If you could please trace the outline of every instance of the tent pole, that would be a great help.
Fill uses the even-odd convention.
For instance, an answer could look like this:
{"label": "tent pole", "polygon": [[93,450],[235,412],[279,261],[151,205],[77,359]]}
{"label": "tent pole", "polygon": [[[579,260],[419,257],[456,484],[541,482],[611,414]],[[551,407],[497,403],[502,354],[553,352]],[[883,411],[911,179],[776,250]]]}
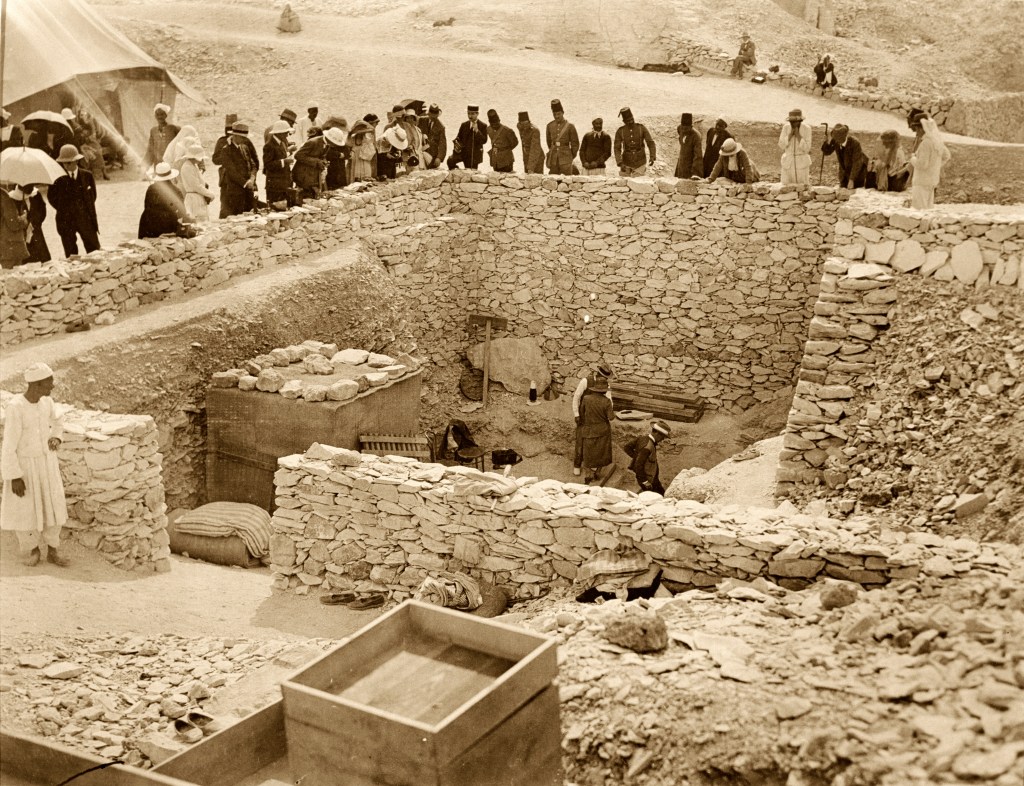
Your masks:
{"label": "tent pole", "polygon": [[4,106],[3,95],[3,87],[5,72],[5,59],[7,40],[7,0],[0,0],[0,43],[0,73],[0,107]]}

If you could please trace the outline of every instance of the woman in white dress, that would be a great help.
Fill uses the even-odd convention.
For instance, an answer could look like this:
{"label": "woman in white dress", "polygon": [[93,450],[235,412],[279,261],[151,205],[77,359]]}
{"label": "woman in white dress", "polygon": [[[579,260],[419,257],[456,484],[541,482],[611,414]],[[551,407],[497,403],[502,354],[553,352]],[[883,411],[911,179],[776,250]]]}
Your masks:
{"label": "woman in white dress", "polygon": [[184,195],[184,202],[186,210],[195,222],[209,222],[209,211],[208,206],[215,196],[213,191],[209,189],[204,179],[205,161],[205,154],[202,147],[198,143],[189,146],[180,160],[178,182]]}

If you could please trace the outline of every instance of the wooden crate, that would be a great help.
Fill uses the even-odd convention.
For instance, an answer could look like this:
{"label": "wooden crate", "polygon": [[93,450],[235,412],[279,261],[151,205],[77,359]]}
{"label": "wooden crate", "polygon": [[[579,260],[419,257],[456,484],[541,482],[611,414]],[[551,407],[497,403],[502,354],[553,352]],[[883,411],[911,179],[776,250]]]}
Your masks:
{"label": "wooden crate", "polygon": [[380,456],[389,455],[403,456],[417,459],[423,462],[431,462],[432,458],[429,441],[426,436],[408,435],[382,434],[380,435],[360,435],[359,439],[361,452],[376,454]]}
{"label": "wooden crate", "polygon": [[673,388],[652,384],[614,381],[610,383],[614,411],[637,410],[651,413],[656,417],[682,422],[698,422],[704,413],[705,402],[702,398],[686,397]]}
{"label": "wooden crate", "polygon": [[55,786],[83,772],[71,782],[76,786],[193,786],[188,782],[126,765],[115,765],[84,772],[100,765],[110,764],[110,760],[84,753],[44,740],[0,731],[0,785],[5,786]]}
{"label": "wooden crate", "polygon": [[415,601],[406,601],[282,684],[287,738],[292,771],[307,786],[557,786],[562,784],[558,693],[552,682],[557,674],[556,641],[502,623]]}

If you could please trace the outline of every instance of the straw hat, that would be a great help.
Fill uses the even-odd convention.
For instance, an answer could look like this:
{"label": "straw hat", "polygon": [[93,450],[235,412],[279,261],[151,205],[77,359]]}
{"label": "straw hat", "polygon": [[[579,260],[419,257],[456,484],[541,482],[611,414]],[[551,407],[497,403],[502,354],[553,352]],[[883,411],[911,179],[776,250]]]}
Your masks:
{"label": "straw hat", "polygon": [[147,176],[151,181],[156,182],[170,180],[178,176],[179,172],[166,162],[158,162],[147,170]]}
{"label": "straw hat", "polygon": [[392,126],[384,132],[384,139],[390,143],[394,147],[399,150],[406,150],[409,146],[409,141],[405,130],[397,126]]}

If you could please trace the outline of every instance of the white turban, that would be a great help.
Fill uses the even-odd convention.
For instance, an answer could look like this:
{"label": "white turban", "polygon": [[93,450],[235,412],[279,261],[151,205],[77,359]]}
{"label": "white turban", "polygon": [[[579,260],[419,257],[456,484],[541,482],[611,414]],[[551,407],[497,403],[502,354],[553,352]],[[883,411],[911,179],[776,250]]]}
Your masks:
{"label": "white turban", "polygon": [[31,365],[24,370],[24,378],[26,382],[31,383],[50,378],[54,375],[53,370],[45,363],[39,362]]}
{"label": "white turban", "polygon": [[154,113],[160,110],[162,110],[165,114],[170,115],[171,111],[171,106],[161,103],[157,103],[154,108]]}

